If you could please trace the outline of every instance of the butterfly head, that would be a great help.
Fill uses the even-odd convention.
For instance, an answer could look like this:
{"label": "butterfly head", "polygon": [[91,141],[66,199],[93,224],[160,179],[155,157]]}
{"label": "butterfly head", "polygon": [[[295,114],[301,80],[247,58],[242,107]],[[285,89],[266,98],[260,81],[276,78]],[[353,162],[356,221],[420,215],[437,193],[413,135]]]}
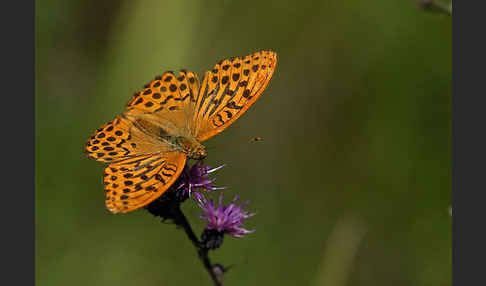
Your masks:
{"label": "butterfly head", "polygon": [[193,149],[188,152],[188,156],[193,159],[198,160],[204,159],[207,155],[207,151],[205,149],[203,145],[199,144],[199,146],[195,146],[197,147]]}
{"label": "butterfly head", "polygon": [[182,136],[177,138],[177,144],[182,148],[183,152],[187,154],[188,157],[192,159],[199,160],[203,159],[207,156],[207,152],[204,146],[201,144],[196,140],[192,138],[182,137]]}

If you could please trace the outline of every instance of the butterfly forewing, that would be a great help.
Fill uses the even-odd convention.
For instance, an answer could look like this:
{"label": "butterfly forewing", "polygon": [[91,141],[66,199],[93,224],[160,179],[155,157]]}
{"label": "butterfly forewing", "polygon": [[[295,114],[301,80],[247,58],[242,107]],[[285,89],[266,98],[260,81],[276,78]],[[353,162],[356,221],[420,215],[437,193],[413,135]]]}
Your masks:
{"label": "butterfly forewing", "polygon": [[177,151],[158,155],[142,155],[138,156],[108,165],[104,170],[103,181],[105,186],[106,206],[111,212],[116,213],[120,212],[124,213],[132,211],[148,204],[164,193],[175,181],[183,170],[186,159],[186,155]]}
{"label": "butterfly forewing", "polygon": [[244,113],[259,97],[268,84],[274,72],[277,61],[277,57],[275,53],[270,51],[261,51],[242,58],[238,57],[227,59],[215,65],[211,71],[206,72],[201,87],[196,105],[196,109],[193,120],[194,122],[196,138],[201,142],[206,140],[214,136],[225,129]]}
{"label": "butterfly forewing", "polygon": [[192,72],[184,70],[181,70],[176,76],[172,71],[166,72],[162,75],[157,77],[149,83],[145,85],[145,89],[136,92],[126,106],[126,110],[137,109],[149,113],[169,113],[172,111],[180,110],[188,106],[192,107],[195,103],[199,87],[199,85],[196,74]]}

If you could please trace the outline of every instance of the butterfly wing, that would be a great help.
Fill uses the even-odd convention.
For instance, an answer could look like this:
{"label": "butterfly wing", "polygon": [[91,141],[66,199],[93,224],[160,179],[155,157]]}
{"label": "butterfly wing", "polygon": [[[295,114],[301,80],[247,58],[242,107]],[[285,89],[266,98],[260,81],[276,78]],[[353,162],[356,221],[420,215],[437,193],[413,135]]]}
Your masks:
{"label": "butterfly wing", "polygon": [[192,129],[192,115],[194,111],[194,107],[199,88],[199,82],[196,74],[186,70],[181,70],[177,76],[172,72],[166,72],[145,85],[144,89],[136,92],[127,104],[124,113],[95,131],[85,145],[85,151],[90,158],[103,162],[111,162],[136,155],[172,151],[169,145],[162,142],[157,136],[163,133],[176,136],[189,134]]}
{"label": "butterfly wing", "polygon": [[126,213],[140,208],[145,206],[163,194],[176,180],[184,168],[186,159],[186,155],[179,152],[171,152],[167,153],[154,155],[141,155],[128,159],[110,164],[104,169],[103,180],[105,186],[106,206],[112,213]]}
{"label": "butterfly wing", "polygon": [[117,117],[112,121],[107,123],[94,131],[86,142],[84,151],[90,158],[102,162],[114,162],[139,155],[173,151],[171,147],[163,141],[158,140],[154,137],[150,136],[143,132],[130,120],[122,116],[123,117]]}
{"label": "butterfly wing", "polygon": [[211,138],[225,129],[246,112],[260,96],[268,84],[274,72],[277,61],[276,53],[271,51],[262,51],[243,57],[236,57],[224,60],[214,66],[212,70],[206,72],[197,98],[193,120],[193,132],[198,140],[201,142]]}
{"label": "butterfly wing", "polygon": [[194,107],[199,89],[199,82],[196,74],[190,71],[182,70],[176,75],[171,71],[166,72],[162,75],[157,77],[146,85],[144,89],[136,92],[127,104],[125,113],[134,114],[152,114],[159,121],[169,121],[180,131],[187,131],[192,130],[191,119],[194,111]]}
{"label": "butterfly wing", "polygon": [[126,110],[112,121],[98,128],[86,142],[85,151],[90,158],[110,164],[105,168],[103,180],[105,186],[106,202],[107,208],[114,213],[126,213],[145,206],[163,194],[175,181],[183,170],[186,159],[186,155],[174,149],[164,137],[179,136],[189,132],[195,102],[199,88],[199,82],[196,75],[189,71],[181,70],[177,76],[171,72],[167,72],[147,84],[143,90],[136,92],[126,106]]}

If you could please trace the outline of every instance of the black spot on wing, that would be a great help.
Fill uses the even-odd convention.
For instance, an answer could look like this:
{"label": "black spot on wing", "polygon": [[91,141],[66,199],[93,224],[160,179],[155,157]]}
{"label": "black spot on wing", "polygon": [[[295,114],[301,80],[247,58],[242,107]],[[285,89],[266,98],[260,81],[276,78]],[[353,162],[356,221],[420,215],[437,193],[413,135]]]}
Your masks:
{"label": "black spot on wing", "polygon": [[238,109],[238,110],[243,108],[243,106],[241,106],[235,105],[237,104],[233,101],[231,101],[225,106],[232,109]]}

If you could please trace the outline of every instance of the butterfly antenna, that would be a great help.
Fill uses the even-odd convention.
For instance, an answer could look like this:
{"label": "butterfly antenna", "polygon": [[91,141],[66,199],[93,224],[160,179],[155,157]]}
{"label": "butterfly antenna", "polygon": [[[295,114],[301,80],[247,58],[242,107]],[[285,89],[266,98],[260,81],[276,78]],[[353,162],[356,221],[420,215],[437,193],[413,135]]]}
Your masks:
{"label": "butterfly antenna", "polygon": [[205,148],[209,150],[213,149],[218,148],[231,146],[242,143],[251,143],[260,141],[264,141],[262,137],[254,137],[249,140],[247,139],[241,139],[237,140],[227,143],[220,145],[218,145]]}

